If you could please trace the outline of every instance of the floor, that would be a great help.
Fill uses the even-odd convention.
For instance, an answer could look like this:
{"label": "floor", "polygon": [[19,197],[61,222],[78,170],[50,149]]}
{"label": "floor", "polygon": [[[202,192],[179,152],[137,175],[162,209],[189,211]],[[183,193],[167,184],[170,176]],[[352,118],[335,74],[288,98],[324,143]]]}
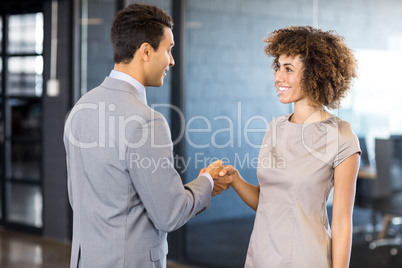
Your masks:
{"label": "floor", "polygon": [[[0,268],[69,268],[70,251],[71,247],[70,242],[64,242],[48,239],[34,235],[23,234],[18,232],[0,229]],[[180,264],[170,261],[168,261],[168,268],[191,268],[191,266]]]}
{"label": "floor", "polygon": [[[205,224],[197,226],[189,224],[187,228],[187,242],[189,246],[187,249],[187,256],[192,266],[182,265],[177,263],[169,262],[168,268],[213,267],[243,267],[249,237],[254,219],[248,218],[244,218],[225,222],[213,223],[213,228]],[[70,251],[71,243],[52,240],[33,235],[29,235],[7,230],[0,229],[0,267],[5,268],[67,268],[69,264]],[[355,208],[354,220],[356,233],[354,235],[354,239],[351,262],[350,268],[398,268],[402,267],[402,247],[382,247],[371,251],[367,239],[370,235],[375,238],[378,233],[366,231],[370,220],[370,210]],[[392,249],[397,250],[394,255],[390,254]]]}
{"label": "floor", "polygon": [[57,267],[59,268],[68,267],[70,252],[70,243],[65,243],[48,239],[33,235],[22,234],[17,232],[0,229],[0,267],[5,268],[53,268]]}

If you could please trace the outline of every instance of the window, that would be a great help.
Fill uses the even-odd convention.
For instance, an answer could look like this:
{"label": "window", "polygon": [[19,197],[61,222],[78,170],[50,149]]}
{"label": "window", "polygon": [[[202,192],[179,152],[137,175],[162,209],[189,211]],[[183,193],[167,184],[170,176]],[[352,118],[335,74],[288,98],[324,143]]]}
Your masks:
{"label": "window", "polygon": [[0,147],[2,160],[1,165],[1,223],[8,225],[17,225],[40,230],[43,224],[42,219],[42,210],[43,206],[42,197],[42,110],[43,75],[43,12],[24,14],[4,14],[1,21],[1,27],[4,28],[0,37],[2,43],[1,60],[1,110]]}

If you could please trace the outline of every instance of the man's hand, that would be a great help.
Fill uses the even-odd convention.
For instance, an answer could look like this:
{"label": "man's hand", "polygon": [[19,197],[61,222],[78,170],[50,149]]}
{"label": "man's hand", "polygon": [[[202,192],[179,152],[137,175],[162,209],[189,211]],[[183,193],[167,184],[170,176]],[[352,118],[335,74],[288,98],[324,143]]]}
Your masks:
{"label": "man's hand", "polygon": [[[230,186],[233,181],[233,179],[229,174],[233,174],[233,169],[232,165],[232,170],[228,168],[225,170],[223,168],[223,162],[220,160],[218,160],[214,162],[209,166],[200,170],[199,176],[205,172],[207,172],[210,174],[214,181],[214,187],[211,195],[214,196],[220,194],[223,190],[227,190]],[[226,174],[227,172],[228,174],[227,176]],[[224,173],[221,172],[224,171]]]}
{"label": "man's hand", "polygon": [[228,190],[226,189],[230,188],[232,182],[232,178],[230,176],[226,175],[222,177],[220,177],[214,178],[214,187],[211,195],[214,196],[219,194],[222,193],[223,190]]}
{"label": "man's hand", "polygon": [[237,170],[231,165],[228,165],[223,167],[221,171],[218,173],[219,177],[214,178],[214,188],[212,194],[212,196],[219,194],[224,190],[228,189],[231,185],[238,174]]}
{"label": "man's hand", "polygon": [[205,169],[203,173],[206,172],[210,174],[213,179],[214,179],[219,176],[219,172],[222,170],[223,166],[223,162],[220,160],[218,160],[212,163]]}

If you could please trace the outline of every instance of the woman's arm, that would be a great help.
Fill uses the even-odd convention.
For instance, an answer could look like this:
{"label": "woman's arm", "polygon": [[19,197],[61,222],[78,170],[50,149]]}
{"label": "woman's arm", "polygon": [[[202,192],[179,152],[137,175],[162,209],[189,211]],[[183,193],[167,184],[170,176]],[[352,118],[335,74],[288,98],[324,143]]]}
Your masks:
{"label": "woman's arm", "polygon": [[356,153],[346,159],[335,168],[334,175],[334,187],[333,210],[332,222],[331,226],[332,232],[332,254],[333,268],[345,268],[349,267],[352,239],[352,218],[355,195],[356,180],[359,166],[360,158],[359,154]]}
{"label": "woman's arm", "polygon": [[230,165],[226,165],[219,174],[221,176],[225,176],[226,174],[230,177],[232,182],[231,186],[245,203],[255,211],[257,210],[258,204],[260,187],[259,185],[255,186],[245,181],[236,169]]}

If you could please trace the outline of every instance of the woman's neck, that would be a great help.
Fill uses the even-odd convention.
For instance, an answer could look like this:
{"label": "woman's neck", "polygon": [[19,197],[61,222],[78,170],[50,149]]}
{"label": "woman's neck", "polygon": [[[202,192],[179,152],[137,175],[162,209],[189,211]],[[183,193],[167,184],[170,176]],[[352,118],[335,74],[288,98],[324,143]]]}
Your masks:
{"label": "woman's neck", "polygon": [[331,116],[323,107],[313,107],[309,105],[307,104],[309,103],[294,103],[294,112],[290,119],[291,122],[296,123],[312,123],[324,120]]}

